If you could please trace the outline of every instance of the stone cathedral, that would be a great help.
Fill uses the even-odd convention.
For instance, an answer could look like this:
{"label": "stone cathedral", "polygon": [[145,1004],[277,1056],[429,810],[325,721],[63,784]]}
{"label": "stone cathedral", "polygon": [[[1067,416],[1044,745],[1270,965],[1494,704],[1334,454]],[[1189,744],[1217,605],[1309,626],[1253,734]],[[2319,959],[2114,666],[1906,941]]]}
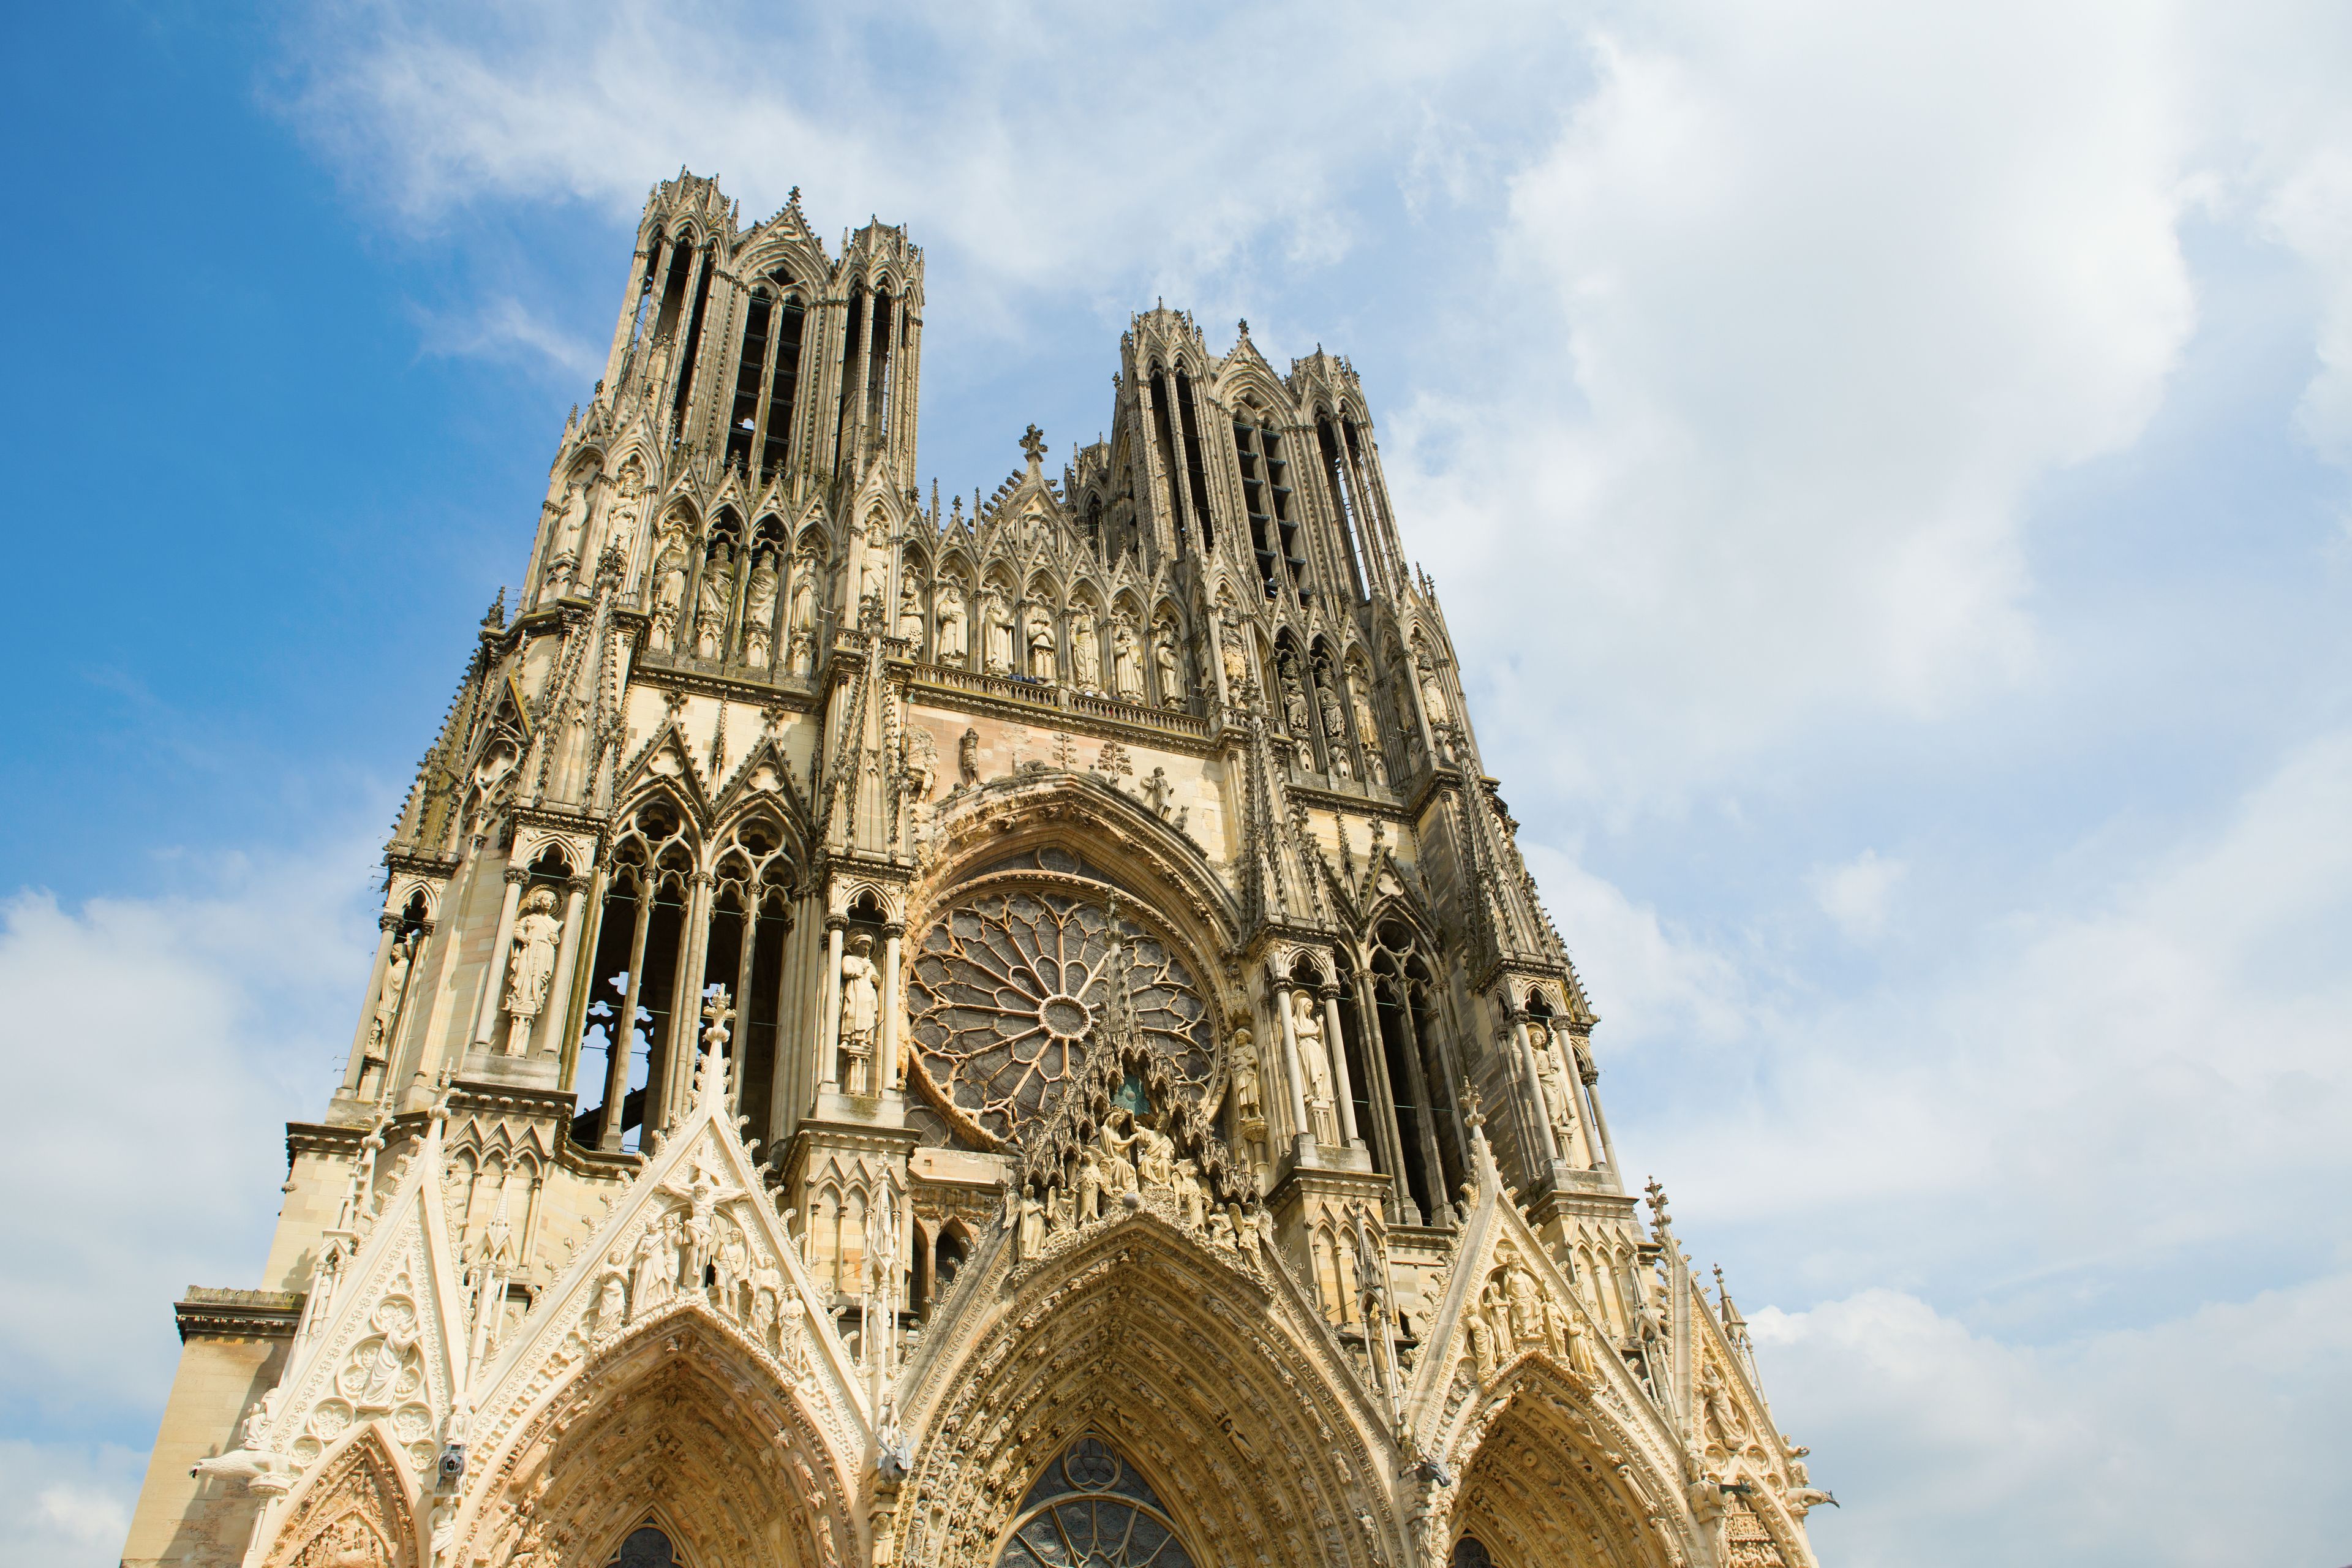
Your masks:
{"label": "stone cathedral", "polygon": [[1221,353],[1181,310],[1138,314],[1121,340],[1108,436],[1052,469],[1034,426],[1003,483],[943,502],[916,482],[924,258],[904,230],[875,222],[828,247],[793,202],[748,229],[714,182],[682,174],[650,195],[603,381],[562,431],[519,595],[486,616],[387,847],[380,938],[341,1081],[316,1121],[289,1124],[282,1214],[257,1289],[192,1288],[174,1308],[184,1351],[123,1562],[200,1568],[1808,1568],[1807,1510],[1828,1500],[1769,1414],[1740,1313],[1695,1275],[1657,1184],[1633,1185],[1601,1113],[1591,1009],[1482,763],[1448,629],[1429,580],[1407,563],[1363,389],[1346,359],[1318,352],[1277,372],[1241,331]]}

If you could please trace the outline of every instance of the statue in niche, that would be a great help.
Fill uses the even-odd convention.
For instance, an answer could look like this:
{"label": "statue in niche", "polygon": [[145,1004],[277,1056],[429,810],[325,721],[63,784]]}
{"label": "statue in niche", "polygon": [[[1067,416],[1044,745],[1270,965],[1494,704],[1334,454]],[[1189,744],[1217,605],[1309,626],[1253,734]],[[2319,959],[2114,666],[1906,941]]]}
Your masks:
{"label": "statue in niche", "polygon": [[1505,1275],[1504,1291],[1515,1349],[1531,1349],[1545,1345],[1548,1340],[1541,1292],[1535,1276],[1524,1264],[1514,1264]]}
{"label": "statue in niche", "polygon": [[819,563],[812,556],[804,554],[798,559],[793,571],[793,584],[788,616],[788,626],[792,631],[814,633],[816,622],[814,594]]}
{"label": "statue in niche", "polygon": [[554,898],[545,888],[534,890],[525,900],[512,931],[505,1008],[514,1022],[506,1054],[520,1054],[532,1023],[544,1007],[551,979],[562,922],[553,914]]}
{"label": "statue in niche", "polygon": [[604,528],[606,548],[619,550],[625,557],[634,550],[638,505],[636,498],[641,480],[639,470],[633,459],[624,467],[614,485],[615,497]]}
{"label": "statue in niche", "polygon": [[919,601],[919,590],[910,577],[902,581],[898,609],[896,634],[898,637],[910,643],[914,653],[919,656],[923,637],[925,618]]}
{"label": "statue in niche", "polygon": [[1346,678],[1359,739],[1361,743],[1367,777],[1373,783],[1386,786],[1386,770],[1380,730],[1360,670],[1351,669]]}
{"label": "statue in niche", "polygon": [[1246,683],[1248,675],[1247,654],[1241,637],[1235,613],[1229,603],[1221,608],[1219,637],[1222,662],[1229,691],[1237,693]]}
{"label": "statue in niche", "polygon": [[1143,681],[1137,630],[1132,617],[1122,610],[1115,616],[1113,636],[1115,692],[1120,700],[1139,702],[1143,697]]}
{"label": "statue in niche", "polygon": [[1279,664],[1279,684],[1286,733],[1303,743],[1309,738],[1311,721],[1307,702],[1294,662],[1286,655]]}
{"label": "statue in niche", "polygon": [[1017,1201],[1016,1256],[1023,1260],[1033,1259],[1042,1251],[1045,1232],[1046,1205],[1025,1185],[1019,1190]]}
{"label": "statue in niche", "polygon": [[979,784],[979,737],[975,729],[969,728],[960,739],[958,746],[960,786],[968,787]]}
{"label": "statue in niche", "polygon": [[1450,712],[1436,668],[1424,647],[1416,647],[1415,665],[1427,716],[1432,726],[1450,722]]}
{"label": "statue in niche", "polygon": [[1292,1024],[1310,1117],[1316,1125],[1311,1129],[1320,1142],[1336,1145],[1339,1141],[1332,1112],[1333,1096],[1331,1068],[1326,1047],[1324,1028],[1313,994],[1304,988],[1294,991],[1292,997]]}
{"label": "statue in niche", "polygon": [[1186,700],[1185,685],[1175,644],[1175,632],[1171,624],[1163,620],[1157,626],[1153,641],[1152,656],[1159,680],[1161,706],[1168,708],[1181,708]]}
{"label": "statue in niche", "polygon": [[1566,1076],[1552,1047],[1549,1032],[1542,1024],[1530,1021],[1528,1026],[1530,1047],[1534,1053],[1542,1100],[1563,1156],[1570,1152],[1576,1131],[1574,1108]]}
{"label": "statue in niche", "polygon": [[840,1034],[842,1049],[849,1060],[844,1086],[852,1096],[866,1097],[878,1092],[873,1081],[876,1027],[879,1013],[879,984],[877,969],[871,957],[872,938],[863,931],[850,937],[841,963]]}
{"label": "statue in niche", "polygon": [[1091,694],[1098,692],[1101,687],[1101,653],[1097,622],[1091,609],[1082,605],[1074,616],[1071,627],[1074,683],[1080,691]]}
{"label": "statue in niche", "polygon": [[554,554],[576,561],[584,540],[591,502],[591,492],[594,480],[593,477],[568,487],[554,535]]}
{"label": "statue in niche", "polygon": [[1726,1448],[1736,1451],[1747,1437],[1747,1424],[1712,1360],[1702,1362],[1699,1392],[1706,1426],[1712,1429]]}
{"label": "statue in niche", "polygon": [[1001,591],[992,584],[984,592],[982,608],[984,673],[999,675],[1010,674],[1013,668],[1013,621],[1010,610]]}
{"label": "statue in niche", "polygon": [[1203,1226],[1208,1193],[1196,1160],[1189,1157],[1177,1163],[1174,1171],[1174,1183],[1187,1226],[1196,1229]]}
{"label": "statue in niche", "polygon": [[1496,1360],[1493,1331],[1490,1324],[1481,1313],[1474,1311],[1467,1315],[1467,1333],[1472,1360],[1478,1381],[1483,1385],[1492,1385],[1495,1377]]}
{"label": "statue in niche", "polygon": [[1250,1030],[1244,1028],[1235,1031],[1228,1046],[1233,1105],[1236,1115],[1243,1123],[1262,1122],[1264,1119],[1261,1095],[1259,1066]]}
{"label": "statue in niche", "polygon": [[804,1355],[807,1307],[796,1289],[780,1284],[775,1298],[778,1315],[778,1354],[789,1373],[798,1378],[805,1373]]}
{"label": "statue in niche", "polygon": [[744,613],[743,657],[746,663],[755,668],[767,668],[771,662],[772,640],[772,630],[779,581],[772,552],[764,548],[758,552],[747,582]]}
{"label": "statue in niche", "polygon": [[655,598],[649,643],[656,651],[674,651],[677,642],[677,632],[687,583],[686,554],[683,537],[674,531],[665,533],[664,543],[655,567]]}
{"label": "statue in niche", "polygon": [[861,607],[869,602],[879,606],[882,599],[886,572],[884,563],[877,552],[869,551],[864,556],[861,567],[859,599]]}
{"label": "statue in niche", "polygon": [[1042,610],[1033,610],[1028,617],[1026,637],[1028,658],[1028,672],[1032,679],[1050,683],[1058,678],[1058,663],[1051,618]]}
{"label": "statue in niche", "polygon": [[394,941],[388,951],[383,983],[378,993],[373,1012],[370,1043],[370,1052],[380,1055],[387,1051],[397,1018],[413,958],[413,938]]}
{"label": "statue in niche", "polygon": [[1315,669],[1316,699],[1325,734],[1336,749],[1345,739],[1345,722],[1339,700],[1332,685],[1331,673],[1328,666],[1318,665]]}
{"label": "statue in niche", "polygon": [[961,663],[967,656],[966,612],[961,590],[951,583],[941,585],[938,600],[938,637],[935,657],[940,663]]}
{"label": "statue in niche", "polygon": [[731,546],[721,540],[708,562],[698,593],[696,623],[696,656],[704,658],[719,658],[727,622],[731,608],[735,584],[735,564]]}

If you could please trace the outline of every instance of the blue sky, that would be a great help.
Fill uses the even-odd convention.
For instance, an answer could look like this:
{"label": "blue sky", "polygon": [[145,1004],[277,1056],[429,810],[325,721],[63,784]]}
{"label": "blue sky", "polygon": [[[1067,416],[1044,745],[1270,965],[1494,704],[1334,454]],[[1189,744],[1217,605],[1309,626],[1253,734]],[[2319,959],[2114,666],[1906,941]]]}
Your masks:
{"label": "blue sky", "polygon": [[929,255],[921,470],[951,491],[995,487],[1034,418],[1059,455],[1102,428],[1125,316],[1163,296],[1226,342],[1237,316],[1276,361],[1326,344],[1363,372],[1409,547],[1441,584],[1486,751],[1604,1020],[1595,1042],[1620,1152],[1665,1182],[1698,1261],[1719,1261],[1757,1327],[1775,1413],[1846,1507],[1815,1515],[1817,1546],[1840,1563],[2341,1562],[2351,1486],[2336,1415],[2352,1397],[2352,18],[2329,5],[1788,4],[1268,7],[1107,16],[1076,5],[913,7],[882,22],[752,6],[83,6],[19,17],[0,101],[21,232],[4,257],[20,348],[0,398],[17,468],[58,479],[18,501],[0,838],[0,1057],[33,1117],[0,1156],[15,1191],[60,1194],[0,1222],[0,1534],[68,1563],[112,1561],[173,1358],[167,1300],[258,1268],[285,1118],[316,1111],[358,1005],[374,850],[492,594],[519,572],[561,420],[599,372],[645,188],[686,163],[763,216],[796,184],[819,231],[904,221]]}

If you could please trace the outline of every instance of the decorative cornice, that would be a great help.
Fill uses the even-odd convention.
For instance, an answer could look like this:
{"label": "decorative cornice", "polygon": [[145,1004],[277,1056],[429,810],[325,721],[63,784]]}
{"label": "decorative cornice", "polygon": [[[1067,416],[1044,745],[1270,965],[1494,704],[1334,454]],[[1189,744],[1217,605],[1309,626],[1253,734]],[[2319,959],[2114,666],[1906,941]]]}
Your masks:
{"label": "decorative cornice", "polygon": [[306,1300],[304,1293],[196,1287],[191,1286],[183,1299],[173,1304],[175,1325],[182,1343],[192,1338],[291,1338],[297,1331]]}

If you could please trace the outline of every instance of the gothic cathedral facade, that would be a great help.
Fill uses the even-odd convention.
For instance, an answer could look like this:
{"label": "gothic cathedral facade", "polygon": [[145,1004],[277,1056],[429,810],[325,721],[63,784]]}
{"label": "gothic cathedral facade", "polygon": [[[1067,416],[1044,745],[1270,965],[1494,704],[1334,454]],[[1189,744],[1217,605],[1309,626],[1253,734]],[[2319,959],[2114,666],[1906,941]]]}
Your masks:
{"label": "gothic cathedral facade", "polygon": [[1484,768],[1441,606],[1405,557],[1358,375],[1321,351],[1277,373],[1242,331],[1221,355],[1185,312],[1154,308],[1122,338],[1110,436],[1051,471],[1038,432],[994,493],[924,500],[915,480],[924,258],[902,229],[873,223],[830,252],[793,202],[749,229],[712,182],[681,173],[650,195],[604,381],[563,430],[518,602],[488,614],[391,840],[377,952],[341,1081],[318,1121],[289,1125],[283,1209],[258,1289],[192,1289],[175,1307],[184,1352],[123,1561],[189,1568],[1047,1568],[1810,1567],[1805,1513],[1825,1499],[1769,1415],[1738,1311],[1694,1277],[1659,1189],[1632,1190],[1602,1112],[1588,1002]]}

